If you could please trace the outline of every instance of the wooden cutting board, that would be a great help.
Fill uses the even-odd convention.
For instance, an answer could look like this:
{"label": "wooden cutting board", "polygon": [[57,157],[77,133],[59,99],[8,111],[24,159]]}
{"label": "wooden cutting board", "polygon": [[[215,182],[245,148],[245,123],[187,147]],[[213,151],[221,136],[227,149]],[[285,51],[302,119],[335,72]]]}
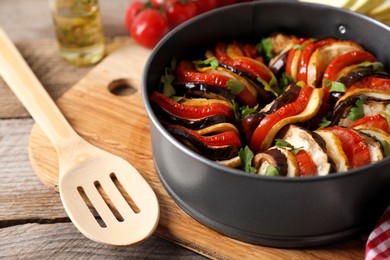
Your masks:
{"label": "wooden cutting board", "polygon": [[[270,248],[249,244],[232,239],[210,229],[191,218],[174,203],[162,186],[155,171],[152,158],[149,124],[142,100],[140,87],[143,67],[151,51],[130,42],[106,58],[77,83],[56,102],[71,124],[80,135],[93,144],[117,155],[127,160],[135,166],[153,188],[159,200],[161,215],[156,234],[205,256],[216,259],[236,259],[241,258],[276,259],[364,259],[364,239],[359,238],[334,245],[322,247],[296,250]],[[32,166],[40,180],[49,187],[57,190],[58,174],[58,163],[56,154],[51,144],[38,126],[34,125],[30,134],[29,149],[29,154]],[[57,75],[62,78],[67,75]]]}

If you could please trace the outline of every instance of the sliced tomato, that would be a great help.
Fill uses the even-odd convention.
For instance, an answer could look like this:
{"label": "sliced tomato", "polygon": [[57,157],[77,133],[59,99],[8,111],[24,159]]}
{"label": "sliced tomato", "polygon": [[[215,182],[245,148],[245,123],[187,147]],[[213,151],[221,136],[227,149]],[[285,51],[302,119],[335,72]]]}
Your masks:
{"label": "sliced tomato", "polygon": [[205,118],[210,116],[219,115],[224,115],[232,119],[234,118],[233,110],[227,102],[220,100],[217,102],[213,102],[207,101],[210,103],[199,105],[190,105],[182,104],[171,99],[159,92],[156,91],[151,95],[150,100],[158,105],[163,109],[172,114],[179,117],[187,119],[198,119]]}
{"label": "sliced tomato", "polygon": [[357,50],[353,51],[347,52],[336,57],[327,67],[324,73],[323,78],[323,79],[327,79],[332,81],[336,81],[338,73],[344,68],[351,65],[356,64],[358,64],[367,61],[371,62],[375,62],[376,58],[370,53],[366,51],[362,50]]}
{"label": "sliced tomato", "polygon": [[[222,43],[218,43],[216,47],[216,57],[219,61],[235,68],[249,73],[255,76],[255,77],[259,77],[263,80],[269,83],[273,79],[276,77],[274,75],[267,65],[257,59],[245,56],[247,55],[238,45],[233,43],[226,45]],[[250,55],[254,54],[249,54]]]}
{"label": "sliced tomato", "polygon": [[[249,82],[239,76],[228,71],[218,70],[211,69],[211,67],[207,69],[207,68],[200,71],[196,70],[194,66],[191,62],[187,61],[181,61],[178,65],[176,70],[177,80],[180,82],[200,82],[225,88],[228,88],[228,82],[232,80],[237,80],[241,82],[244,87],[241,92],[237,94],[238,99],[244,104],[250,107],[256,106],[257,102],[257,93],[254,87],[252,89]],[[240,78],[240,80],[237,79]]]}
{"label": "sliced tomato", "polygon": [[353,128],[360,125],[370,126],[381,129],[389,134],[390,134],[390,128],[389,123],[388,123],[386,118],[381,114],[375,114],[377,115],[369,116],[365,116],[362,118],[356,121],[351,123],[350,127]]}
{"label": "sliced tomato", "polygon": [[311,57],[315,50],[328,44],[337,41],[336,39],[323,39],[325,40],[321,40],[311,43],[310,43],[306,46],[304,48],[300,56],[298,63],[298,68],[297,81],[302,81],[307,82],[307,77],[309,61]]}
{"label": "sliced tomato", "polygon": [[262,144],[267,134],[272,128],[275,124],[281,120],[290,116],[296,115],[302,112],[306,107],[310,98],[312,91],[313,93],[313,88],[307,85],[303,86],[296,100],[282,107],[275,112],[271,114],[266,115],[260,122],[253,134],[250,141],[250,146],[251,150],[255,152],[259,152]]}
{"label": "sliced tomato", "polygon": [[390,79],[386,78],[381,78],[373,76],[369,76],[362,79],[350,86],[347,91],[351,91],[357,88],[364,88],[380,90],[389,91],[390,93]]}
{"label": "sliced tomato", "polygon": [[312,176],[316,175],[317,170],[316,167],[315,163],[314,163],[312,158],[310,154],[305,150],[301,149],[295,154],[294,155],[298,165],[299,169],[299,176]]}
{"label": "sliced tomato", "polygon": [[304,38],[300,38],[298,39],[297,39],[292,48],[289,50],[286,61],[286,73],[292,77],[294,81],[297,81],[298,66],[300,55],[301,57],[302,50],[305,46],[314,40],[315,39],[309,38],[311,39]]}
{"label": "sliced tomato", "polygon": [[317,86],[321,84],[321,79],[328,65],[338,56],[350,51],[357,50],[362,50],[362,47],[355,42],[351,41],[341,40],[329,40],[329,42],[317,48],[312,53],[305,69],[301,71],[301,80],[305,79],[306,83],[312,86]]}
{"label": "sliced tomato", "polygon": [[370,164],[371,162],[370,152],[367,144],[358,133],[355,132],[355,130],[349,128],[338,126],[334,126],[332,127],[324,128],[324,130],[329,130],[335,134],[340,140],[342,144],[342,147],[349,161],[351,168],[357,168],[366,165]]}
{"label": "sliced tomato", "polygon": [[167,127],[167,129],[178,128],[176,129],[181,129],[187,132],[203,143],[211,147],[232,146],[234,146],[241,147],[241,143],[240,141],[239,134],[235,131],[227,131],[213,135],[207,136],[200,135],[199,133],[193,130],[177,125],[171,125]]}

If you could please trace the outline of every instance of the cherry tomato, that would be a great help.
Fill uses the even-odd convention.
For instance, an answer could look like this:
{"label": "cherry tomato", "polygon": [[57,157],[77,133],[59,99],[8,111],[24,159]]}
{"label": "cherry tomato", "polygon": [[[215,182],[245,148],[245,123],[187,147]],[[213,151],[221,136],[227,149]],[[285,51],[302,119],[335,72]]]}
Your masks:
{"label": "cherry tomato", "polygon": [[137,16],[145,7],[144,3],[140,0],[136,0],[131,2],[130,3],[126,11],[125,18],[125,25],[129,33],[131,30],[131,26],[136,15]]}
{"label": "cherry tomato", "polygon": [[168,22],[165,16],[156,9],[145,9],[137,15],[134,19],[130,29],[130,33],[136,42],[143,46],[148,48],[152,48],[160,41],[163,36],[169,32],[169,27]]}
{"label": "cherry tomato", "polygon": [[164,6],[164,11],[167,17],[169,25],[173,28],[198,14],[198,11],[196,2],[189,0],[166,0]]}
{"label": "cherry tomato", "polygon": [[159,8],[162,6],[165,0],[152,0],[150,1],[153,7],[158,9]]}
{"label": "cherry tomato", "polygon": [[214,9],[218,7],[218,0],[197,0],[196,5],[197,3],[198,14],[200,14]]}

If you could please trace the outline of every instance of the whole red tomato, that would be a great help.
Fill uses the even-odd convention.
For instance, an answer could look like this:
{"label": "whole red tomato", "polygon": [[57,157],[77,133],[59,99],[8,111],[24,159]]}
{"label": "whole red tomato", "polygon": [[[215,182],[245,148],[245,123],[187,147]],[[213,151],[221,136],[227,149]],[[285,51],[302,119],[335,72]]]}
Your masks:
{"label": "whole red tomato", "polygon": [[165,0],[151,0],[150,2],[154,8],[160,8],[163,4]]}
{"label": "whole red tomato", "polygon": [[137,0],[130,2],[126,11],[125,18],[125,25],[128,31],[129,33],[131,29],[130,29],[134,19],[136,15],[140,13],[145,7],[144,2],[140,0]]}
{"label": "whole red tomato", "polygon": [[131,25],[130,32],[131,35],[137,43],[148,48],[152,48],[160,41],[163,36],[169,32],[169,27],[168,22],[165,16],[160,12],[156,9],[146,9],[136,15]]}
{"label": "whole red tomato", "polygon": [[196,2],[197,4],[198,14],[203,13],[207,11],[209,11],[218,7],[218,0],[197,0]]}
{"label": "whole red tomato", "polygon": [[197,5],[195,1],[191,0],[166,0],[164,4],[164,11],[167,17],[169,25],[173,28],[187,20],[197,15],[198,14]]}

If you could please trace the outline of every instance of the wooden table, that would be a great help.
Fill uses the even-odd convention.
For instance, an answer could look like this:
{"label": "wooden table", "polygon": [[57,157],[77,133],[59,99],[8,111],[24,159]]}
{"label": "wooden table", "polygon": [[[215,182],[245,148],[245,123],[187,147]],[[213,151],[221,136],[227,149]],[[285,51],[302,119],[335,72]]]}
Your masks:
{"label": "wooden table", "polygon": [[[41,183],[31,167],[27,150],[30,132],[34,122],[4,82],[0,78],[0,238],[0,258],[27,259],[60,259],[93,258],[98,259],[117,258],[170,259],[168,258],[203,259],[202,256],[155,235],[139,245],[123,248],[116,248],[95,243],[82,236],[69,220],[63,208],[58,194]],[[0,26],[7,32],[40,80],[53,98],[57,99],[89,71],[93,67],[75,67],[64,62],[59,58],[57,46],[54,37],[51,19],[46,0],[0,0]],[[128,34],[123,25],[124,11],[130,0],[100,0],[107,43],[109,53],[118,48],[129,40]],[[333,259],[338,256],[344,259],[363,259],[365,238],[361,237],[335,246],[304,250],[281,250],[280,258],[294,255],[296,259]],[[272,259],[272,254],[264,254],[263,259]],[[175,242],[186,246],[185,242],[176,240]]]}
{"label": "wooden table", "polygon": [[[120,248],[115,248],[95,243],[82,236],[68,218],[62,206],[58,193],[49,189],[41,183],[33,171],[29,162],[27,150],[30,132],[34,122],[4,82],[0,78],[0,258],[11,259],[64,259],[87,258],[103,259],[112,258],[170,258],[203,259],[203,257],[193,252],[159,237],[153,236],[141,244],[132,247]],[[89,71],[91,67],[80,68],[64,63],[58,56],[58,51],[53,31],[51,18],[46,0],[0,0],[0,25],[15,43],[35,73],[54,99],[59,97]],[[128,4],[129,0],[100,0],[105,34],[107,38],[109,51],[121,45],[128,35],[123,24],[124,11]]]}

